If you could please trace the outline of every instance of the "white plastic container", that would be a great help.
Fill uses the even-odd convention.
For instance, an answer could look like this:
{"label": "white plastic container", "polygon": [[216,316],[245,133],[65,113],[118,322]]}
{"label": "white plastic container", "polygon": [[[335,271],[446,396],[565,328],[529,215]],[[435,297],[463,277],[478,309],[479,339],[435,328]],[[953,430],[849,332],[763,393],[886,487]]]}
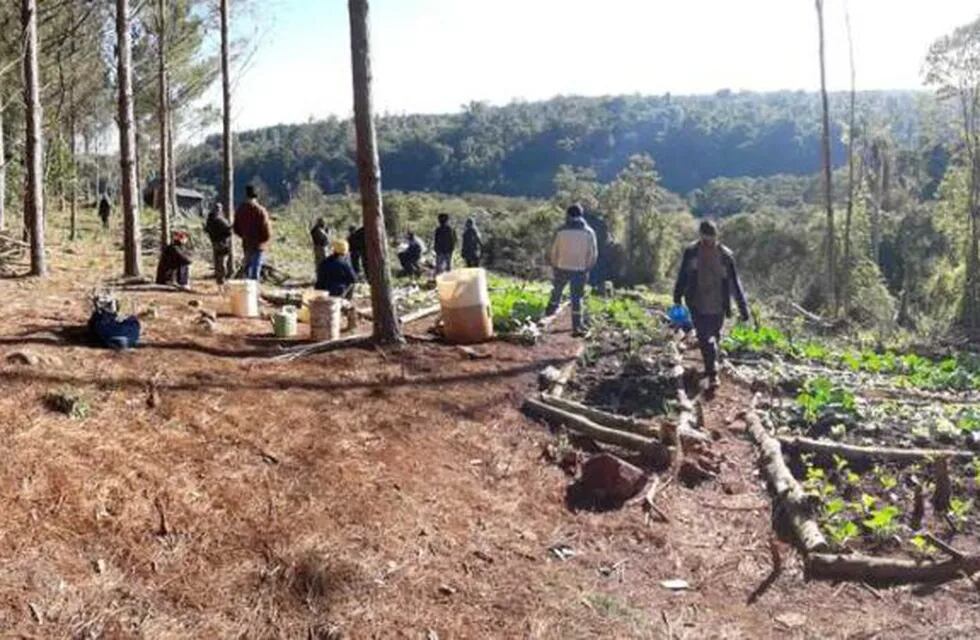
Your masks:
{"label": "white plastic container", "polygon": [[313,341],[320,342],[339,339],[341,334],[342,311],[344,300],[340,298],[329,297],[323,298],[318,297],[311,300],[309,305],[310,323],[310,336]]}
{"label": "white plastic container", "polygon": [[303,291],[302,298],[302,303],[300,308],[298,311],[298,321],[305,324],[309,324],[310,320],[310,302],[315,299],[325,299],[330,297],[326,291],[313,290]]}
{"label": "white plastic container", "polygon": [[233,316],[240,317],[251,318],[258,317],[259,311],[258,295],[259,291],[258,281],[252,280],[233,280],[227,282],[230,312]]}
{"label": "white plastic container", "polygon": [[467,268],[447,272],[437,277],[436,281],[442,316],[444,336],[450,343],[462,344],[482,342],[493,338],[493,328],[486,272],[483,268]]}

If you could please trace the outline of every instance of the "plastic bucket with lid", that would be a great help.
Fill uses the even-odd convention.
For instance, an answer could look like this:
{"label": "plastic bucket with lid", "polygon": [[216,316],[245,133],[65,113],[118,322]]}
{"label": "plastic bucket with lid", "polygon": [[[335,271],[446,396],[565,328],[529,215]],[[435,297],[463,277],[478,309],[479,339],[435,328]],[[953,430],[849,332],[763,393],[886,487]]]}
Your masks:
{"label": "plastic bucket with lid", "polygon": [[436,281],[443,323],[443,333],[448,342],[460,344],[483,342],[493,337],[493,328],[486,272],[483,268],[467,268],[447,272],[437,277]]}
{"label": "plastic bucket with lid", "polygon": [[310,321],[310,302],[315,299],[325,299],[330,297],[326,291],[314,290],[303,291],[302,298],[302,303],[297,315],[299,322],[308,324]]}
{"label": "plastic bucket with lid", "polygon": [[254,280],[233,280],[227,282],[230,312],[233,316],[240,317],[256,317],[259,315],[258,292],[258,282]]}
{"label": "plastic bucket with lid", "polygon": [[295,307],[289,306],[285,306],[279,311],[272,315],[273,331],[276,338],[289,338],[297,336],[297,313]]}
{"label": "plastic bucket with lid", "polygon": [[344,300],[340,298],[327,297],[325,298],[315,298],[311,300],[309,306],[310,312],[310,336],[313,341],[320,342],[340,339],[342,312]]}

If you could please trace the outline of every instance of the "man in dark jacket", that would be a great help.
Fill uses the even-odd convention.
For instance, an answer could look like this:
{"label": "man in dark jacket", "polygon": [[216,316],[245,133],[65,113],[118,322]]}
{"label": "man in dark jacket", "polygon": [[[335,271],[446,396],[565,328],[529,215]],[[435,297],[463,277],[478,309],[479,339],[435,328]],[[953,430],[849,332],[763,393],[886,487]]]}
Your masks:
{"label": "man in dark jacket", "polygon": [[367,265],[365,256],[366,248],[366,241],[364,227],[354,227],[353,225],[348,228],[348,235],[347,239],[349,247],[351,264],[356,274],[360,274],[362,269],[363,264],[365,276],[367,272]]}
{"label": "man in dark jacket", "polygon": [[112,210],[112,206],[107,196],[104,192],[100,198],[98,206],[98,214],[104,230],[109,228],[109,221]]}
{"label": "man in dark jacket", "polygon": [[468,268],[475,268],[480,266],[483,249],[483,243],[481,235],[475,224],[473,217],[466,220],[464,232],[462,238],[462,249],[461,254]]}
{"label": "man in dark jacket", "polygon": [[452,256],[455,250],[457,242],[457,236],[455,231],[449,224],[449,215],[444,213],[438,216],[438,226],[434,235],[434,243],[433,247],[436,257],[436,264],[435,271],[436,275],[452,270]]}
{"label": "man in dark jacket", "polygon": [[346,241],[338,239],[332,242],[332,253],[318,264],[315,289],[328,292],[331,296],[351,299],[357,278],[348,258],[349,246]]}
{"label": "man in dark jacket", "polygon": [[187,243],[189,238],[186,233],[179,231],[174,233],[172,242],[163,249],[158,266],[156,280],[157,284],[176,284],[182,287],[189,287],[189,281],[190,265],[192,261],[192,255]]}
{"label": "man in dark jacket", "polygon": [[234,231],[242,240],[246,279],[256,280],[260,279],[265,250],[272,236],[270,217],[266,209],[258,202],[257,191],[253,185],[246,185],[246,201],[239,206],[235,214]]}
{"label": "man in dark jacket", "polygon": [[406,244],[404,249],[398,253],[398,257],[403,270],[403,274],[407,276],[417,276],[421,275],[421,259],[424,252],[424,247],[421,242],[414,233],[410,231],[406,236]]}
{"label": "man in dark jacket", "polygon": [[218,285],[223,285],[226,279],[232,276],[231,243],[232,228],[230,223],[224,215],[221,203],[215,203],[204,226],[204,231],[211,241],[213,252],[213,259],[216,281]]}
{"label": "man in dark jacket", "polygon": [[690,246],[684,251],[674,291],[674,304],[685,302],[690,309],[705,367],[705,373],[709,380],[709,387],[714,388],[718,386],[717,362],[720,337],[725,318],[732,315],[732,297],[736,301],[741,321],[747,321],[749,316],[745,295],[736,270],[733,254],[730,249],[719,243],[717,226],[712,222],[707,219],[700,224],[700,240]]}
{"label": "man in dark jacket", "polygon": [[327,248],[330,243],[329,232],[324,219],[322,217],[317,219],[310,231],[313,247],[315,272],[319,265],[327,256]]}

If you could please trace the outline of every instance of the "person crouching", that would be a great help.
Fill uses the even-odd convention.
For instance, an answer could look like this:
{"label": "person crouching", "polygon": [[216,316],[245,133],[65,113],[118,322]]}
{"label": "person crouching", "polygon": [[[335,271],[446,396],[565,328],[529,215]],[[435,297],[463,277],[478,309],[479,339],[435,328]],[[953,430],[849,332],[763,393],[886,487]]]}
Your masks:
{"label": "person crouching", "polygon": [[192,253],[188,245],[189,236],[186,232],[178,231],[172,234],[172,242],[165,247],[161,253],[157,271],[156,283],[161,285],[176,284],[185,288],[189,286],[190,266],[192,262]]}
{"label": "person crouching", "polygon": [[331,243],[331,254],[322,260],[318,266],[315,289],[328,292],[332,297],[341,297],[351,300],[357,278],[349,259],[349,246],[346,240],[336,239]]}

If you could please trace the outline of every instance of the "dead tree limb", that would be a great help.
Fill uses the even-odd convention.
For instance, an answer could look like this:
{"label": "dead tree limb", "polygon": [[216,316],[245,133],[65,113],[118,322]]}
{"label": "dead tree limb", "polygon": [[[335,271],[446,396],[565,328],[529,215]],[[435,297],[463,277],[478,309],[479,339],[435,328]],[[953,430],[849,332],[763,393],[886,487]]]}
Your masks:
{"label": "dead tree limb", "polygon": [[949,559],[944,561],[919,561],[907,559],[869,557],[856,554],[844,555],[813,553],[806,558],[806,566],[809,575],[815,578],[835,580],[856,580],[877,583],[944,582],[980,571],[980,556],[975,555]]}
{"label": "dead tree limb", "polygon": [[827,550],[827,543],[817,524],[810,516],[805,495],[802,488],[787,466],[783,457],[780,442],[765,429],[755,409],[755,400],[753,406],[746,414],[746,422],[751,436],[759,448],[764,470],[780,511],[784,514],[800,545],[808,553]]}
{"label": "dead tree limb", "polygon": [[782,436],[777,438],[781,445],[791,450],[828,455],[836,455],[851,461],[866,461],[874,459],[900,463],[912,464],[932,459],[941,459],[972,460],[977,454],[973,452],[962,450],[938,449],[914,449],[860,446],[795,436],[791,437]]}
{"label": "dead tree limb", "polygon": [[667,447],[655,439],[644,437],[639,435],[602,426],[582,416],[559,409],[534,398],[525,398],[523,407],[525,412],[554,424],[559,424],[579,434],[604,443],[617,446],[647,455],[656,463],[666,463],[669,459],[670,455]]}

